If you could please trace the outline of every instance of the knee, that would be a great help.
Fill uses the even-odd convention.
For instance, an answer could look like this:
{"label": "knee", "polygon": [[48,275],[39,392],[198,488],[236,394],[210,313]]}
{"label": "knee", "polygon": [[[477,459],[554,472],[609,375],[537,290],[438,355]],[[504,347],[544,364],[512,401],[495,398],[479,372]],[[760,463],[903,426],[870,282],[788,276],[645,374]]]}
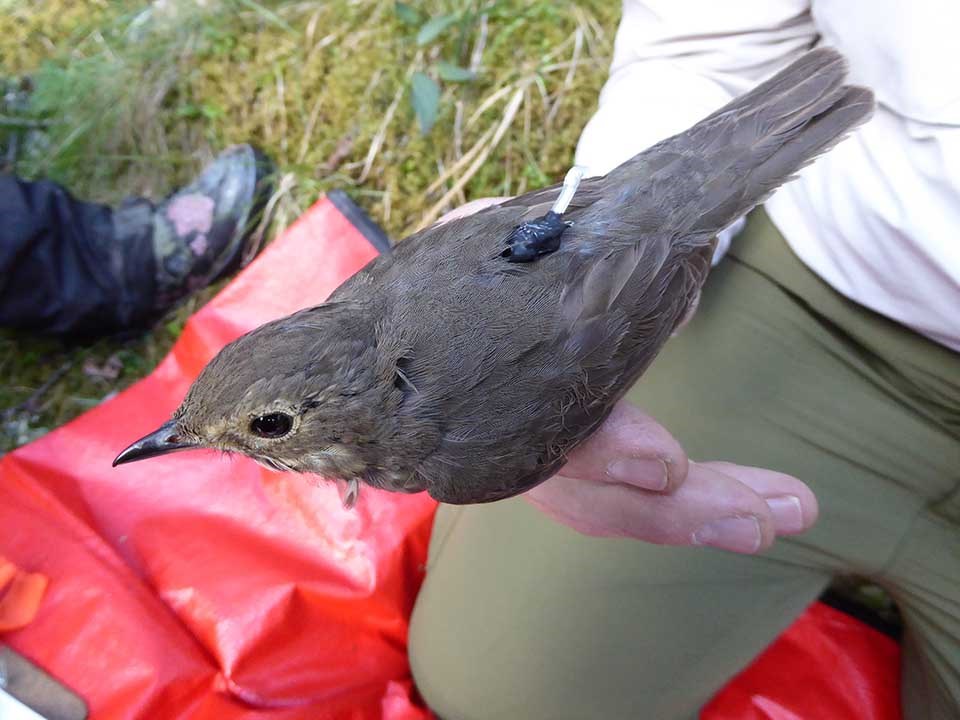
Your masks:
{"label": "knee", "polygon": [[462,665],[467,655],[456,647],[459,641],[456,633],[451,633],[448,628],[442,627],[437,614],[430,611],[431,602],[422,590],[412,615],[408,641],[409,660],[414,681],[423,699],[434,713],[445,720],[457,720],[472,717],[463,697],[463,677],[465,671]]}

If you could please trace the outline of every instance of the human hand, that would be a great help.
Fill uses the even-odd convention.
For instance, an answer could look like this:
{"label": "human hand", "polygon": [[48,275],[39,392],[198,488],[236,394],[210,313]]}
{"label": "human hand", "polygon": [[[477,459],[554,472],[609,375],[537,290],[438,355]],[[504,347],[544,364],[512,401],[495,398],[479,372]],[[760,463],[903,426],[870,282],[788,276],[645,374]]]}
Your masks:
{"label": "human hand", "polygon": [[667,545],[705,545],[748,554],[767,549],[778,535],[798,534],[810,528],[817,518],[818,506],[813,492],[801,481],[783,473],[725,462],[692,462],[677,441],[651,417],[628,402],[620,402],[600,429],[573,453],[561,473],[527,492],[524,497],[540,510],[557,521],[587,535],[606,537],[626,537]]}

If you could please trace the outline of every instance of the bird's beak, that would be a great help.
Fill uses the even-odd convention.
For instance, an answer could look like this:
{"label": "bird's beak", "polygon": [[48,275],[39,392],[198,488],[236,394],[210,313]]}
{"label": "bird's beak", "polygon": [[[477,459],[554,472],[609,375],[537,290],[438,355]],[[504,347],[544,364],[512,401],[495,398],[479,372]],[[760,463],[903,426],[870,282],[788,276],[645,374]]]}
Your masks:
{"label": "bird's beak", "polygon": [[156,430],[130,445],[117,456],[111,465],[115,466],[149,458],[181,450],[199,447],[196,443],[186,439],[179,434],[174,420],[170,420]]}

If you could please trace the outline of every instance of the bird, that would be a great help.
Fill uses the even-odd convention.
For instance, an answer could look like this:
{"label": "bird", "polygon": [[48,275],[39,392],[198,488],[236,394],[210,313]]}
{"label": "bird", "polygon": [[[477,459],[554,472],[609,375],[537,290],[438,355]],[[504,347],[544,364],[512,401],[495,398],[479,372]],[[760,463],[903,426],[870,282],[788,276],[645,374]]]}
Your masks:
{"label": "bird", "polygon": [[756,206],[872,115],[875,103],[871,90],[847,83],[847,61],[837,50],[821,47],[808,51],[781,71],[681,133],[654,144],[603,176],[580,178],[515,197],[472,215],[431,226],[407,238],[343,283],[324,303],[261,326],[224,347],[199,374],[170,420],[120,453],[113,465],[192,448],[212,448],[245,455],[274,470],[312,473],[340,481],[345,505],[355,502],[363,485],[404,493],[427,492],[440,503],[483,504],[519,495],[562,470],[570,453],[594,433],[694,307],[709,271],[718,233]]}

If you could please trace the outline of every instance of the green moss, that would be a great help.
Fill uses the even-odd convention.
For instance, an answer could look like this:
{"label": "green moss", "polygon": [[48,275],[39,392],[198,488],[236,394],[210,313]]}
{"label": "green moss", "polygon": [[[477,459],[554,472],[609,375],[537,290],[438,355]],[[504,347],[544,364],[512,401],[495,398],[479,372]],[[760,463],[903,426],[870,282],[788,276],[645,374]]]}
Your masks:
{"label": "green moss", "polygon": [[[0,0],[0,59],[6,72],[32,74],[36,88],[29,114],[50,124],[16,166],[27,177],[53,177],[84,198],[113,203],[128,195],[160,196],[188,178],[223,146],[250,141],[265,150],[294,182],[293,191],[278,204],[281,223],[291,220],[330,187],[346,188],[396,239],[411,231],[456,179],[428,196],[427,187],[459,158],[453,137],[457,102],[462,103],[464,123],[496,89],[540,81],[547,94],[561,102],[549,127],[542,95],[534,84],[501,142],[463,189],[463,198],[511,194],[555,181],[567,170],[580,129],[592,113],[606,70],[619,8],[606,0],[570,3],[508,1],[489,3],[487,38],[477,78],[473,82],[443,83],[438,119],[429,136],[420,135],[405,88],[410,71],[420,69],[435,77],[439,60],[466,65],[480,31],[479,21],[468,16],[425,47],[416,44],[417,27],[402,23],[388,0],[332,0],[326,3],[170,0],[160,3],[55,0],[21,3]],[[3,408],[0,450],[9,449],[74,417],[92,404],[148,373],[169,349],[187,316],[215,291],[211,289],[164,320],[145,337],[124,343],[103,341],[87,348],[67,348],[56,342],[13,333],[0,334],[0,404]],[[571,60],[574,32],[592,32],[589,16],[607,35],[584,46],[572,81],[565,87],[567,69],[545,72],[545,66]],[[502,119],[508,97],[503,97],[462,132],[463,153]],[[362,175],[364,159],[399,91],[400,99],[367,175]],[[100,367],[115,353],[121,360],[121,376],[111,382],[84,371],[84,365]],[[425,18],[463,10],[463,2],[415,3]],[[349,149],[332,169],[326,162],[349,138]]]}

